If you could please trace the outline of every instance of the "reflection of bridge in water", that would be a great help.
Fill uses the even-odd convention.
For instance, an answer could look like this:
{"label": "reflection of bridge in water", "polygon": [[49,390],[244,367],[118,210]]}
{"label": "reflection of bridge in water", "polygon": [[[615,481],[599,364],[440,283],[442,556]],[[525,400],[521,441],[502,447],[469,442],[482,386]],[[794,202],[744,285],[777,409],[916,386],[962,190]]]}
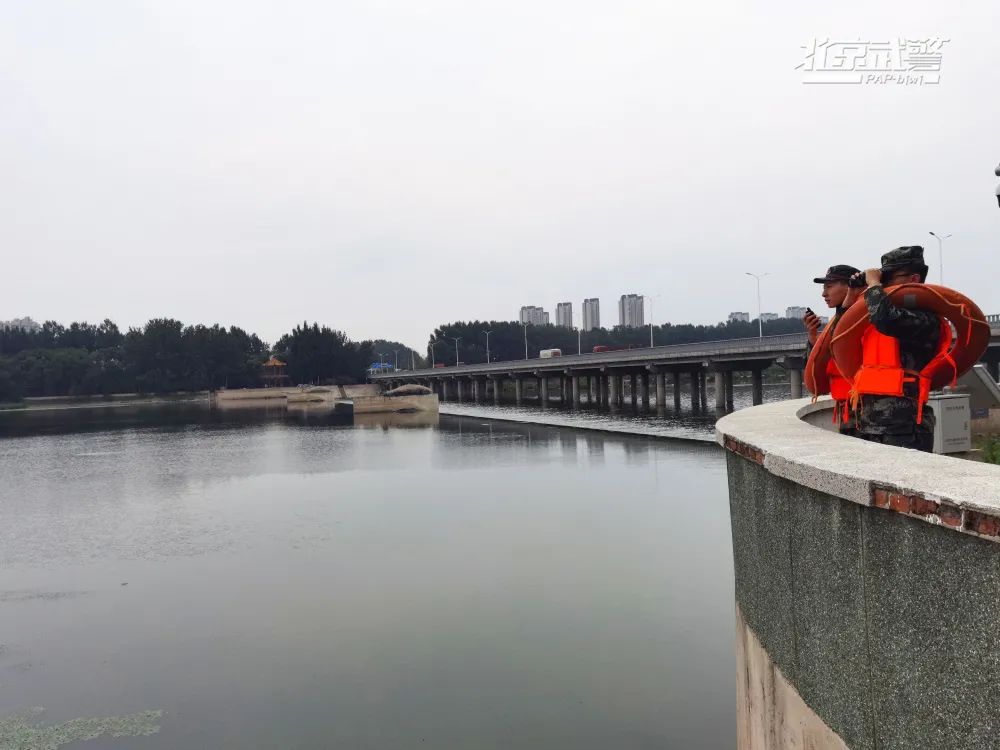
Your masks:
{"label": "reflection of bridge in water", "polygon": [[[710,374],[714,380],[716,411],[727,411],[733,408],[734,373],[749,373],[752,386],[752,402],[759,405],[763,400],[763,370],[776,363],[788,371],[792,398],[800,398],[807,339],[804,333],[756,338],[703,342],[606,352],[578,354],[543,359],[539,358],[373,374],[371,381],[386,384],[421,383],[433,388],[442,400],[450,400],[500,403],[511,398],[519,405],[532,395],[543,405],[555,399],[567,404],[620,405],[629,397],[633,404],[649,407],[653,398],[657,407],[666,406],[669,378],[675,409],[680,407],[682,389],[686,386],[690,389],[692,403],[705,408],[707,400],[707,381]],[[982,360],[996,379],[1000,380],[1000,314],[989,318],[993,334],[989,348]]]}

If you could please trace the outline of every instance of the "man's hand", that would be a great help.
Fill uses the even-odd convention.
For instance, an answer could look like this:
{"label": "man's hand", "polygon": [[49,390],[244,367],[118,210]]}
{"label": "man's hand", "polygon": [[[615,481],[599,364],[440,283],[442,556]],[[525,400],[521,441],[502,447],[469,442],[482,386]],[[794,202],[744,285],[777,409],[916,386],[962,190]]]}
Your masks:
{"label": "man's hand", "polygon": [[808,339],[811,344],[815,344],[818,339],[821,322],[819,318],[814,313],[810,311],[803,318],[803,322],[806,327]]}
{"label": "man's hand", "polygon": [[[872,286],[881,285],[882,271],[878,268],[872,268],[864,271],[864,276],[867,286]],[[855,276],[861,276],[859,274]]]}

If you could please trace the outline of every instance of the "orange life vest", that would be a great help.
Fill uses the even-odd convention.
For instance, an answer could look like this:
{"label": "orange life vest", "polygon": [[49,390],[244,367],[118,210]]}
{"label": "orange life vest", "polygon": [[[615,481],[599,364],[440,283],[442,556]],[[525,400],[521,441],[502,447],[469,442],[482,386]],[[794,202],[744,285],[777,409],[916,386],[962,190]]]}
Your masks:
{"label": "orange life vest", "polygon": [[923,408],[928,399],[931,388],[931,372],[941,358],[949,358],[952,341],[951,325],[941,319],[939,340],[934,357],[919,373],[902,368],[899,342],[897,338],[880,333],[874,326],[870,325],[862,333],[862,362],[855,375],[849,395],[856,409],[861,396],[872,395],[903,397],[907,395],[904,389],[905,383],[917,383],[917,425],[922,423]]}

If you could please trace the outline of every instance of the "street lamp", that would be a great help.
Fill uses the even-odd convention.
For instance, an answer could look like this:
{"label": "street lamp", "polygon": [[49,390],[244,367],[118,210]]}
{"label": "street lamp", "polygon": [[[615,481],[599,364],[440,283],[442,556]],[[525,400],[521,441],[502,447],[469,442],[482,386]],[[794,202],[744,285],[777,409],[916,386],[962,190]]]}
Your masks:
{"label": "street lamp", "polygon": [[431,339],[429,348],[432,362],[432,369],[436,364],[435,358],[436,352],[436,345],[440,343],[447,343],[442,339]]}
{"label": "street lamp", "polygon": [[458,343],[461,339],[461,337],[452,337],[455,343],[455,347],[456,367],[459,363],[459,354]]}
{"label": "street lamp", "polygon": [[394,372],[398,372],[398,350],[393,350],[394,356]]}
{"label": "street lamp", "polygon": [[953,234],[948,234],[943,237],[930,230],[929,234],[937,239],[939,246],[939,283],[943,285],[943,240],[950,238]]}
{"label": "street lamp", "polygon": [[528,322],[522,322],[522,326],[524,330],[524,338],[525,358],[526,361],[528,358],[528,349],[527,332],[527,328]]}
{"label": "street lamp", "polygon": [[387,355],[387,353],[376,352],[377,355],[378,353],[379,359],[379,370],[381,371],[383,368],[383,357]]}
{"label": "street lamp", "polygon": [[482,331],[486,336],[486,362],[488,363],[490,362],[489,343],[489,336],[492,331],[491,329]]}
{"label": "street lamp", "polygon": [[760,282],[761,278],[770,274],[767,273],[761,274],[760,275],[748,272],[745,272],[746,275],[754,277],[756,281],[758,314],[759,338],[762,338],[762,320],[761,305]]}
{"label": "street lamp", "polygon": [[647,295],[643,295],[644,299],[649,300],[650,312],[649,330],[650,338],[650,348],[654,347],[653,320],[653,305],[654,299],[658,298],[661,294],[657,294],[652,296]]}

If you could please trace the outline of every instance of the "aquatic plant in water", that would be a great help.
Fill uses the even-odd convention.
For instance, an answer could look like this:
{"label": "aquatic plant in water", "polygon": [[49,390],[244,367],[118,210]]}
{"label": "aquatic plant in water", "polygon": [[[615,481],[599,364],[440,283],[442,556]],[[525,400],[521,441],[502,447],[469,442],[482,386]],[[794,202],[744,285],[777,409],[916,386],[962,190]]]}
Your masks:
{"label": "aquatic plant in water", "polygon": [[59,725],[45,726],[38,723],[38,718],[45,710],[41,708],[34,708],[27,712],[16,714],[0,721],[0,750],[54,750],[69,743],[95,739],[102,736],[115,737],[135,737],[156,734],[159,730],[159,720],[162,716],[162,711],[157,710],[116,717],[98,718],[77,718]]}

